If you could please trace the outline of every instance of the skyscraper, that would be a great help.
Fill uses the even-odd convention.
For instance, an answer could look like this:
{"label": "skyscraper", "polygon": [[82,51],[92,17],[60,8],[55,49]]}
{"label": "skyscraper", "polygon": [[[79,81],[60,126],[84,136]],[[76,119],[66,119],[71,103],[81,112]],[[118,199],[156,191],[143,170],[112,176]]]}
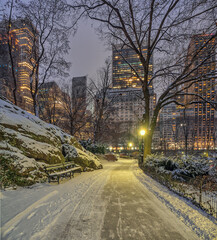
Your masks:
{"label": "skyscraper", "polygon": [[87,107],[88,102],[87,97],[87,78],[86,76],[83,76],[79,77],[74,77],[72,80],[72,92],[71,96],[72,110],[74,116],[75,128],[77,129],[76,133],[72,134],[78,138],[76,139],[89,139],[91,135],[92,137],[91,121],[90,123],[91,118],[91,114]]}
{"label": "skyscraper", "polygon": [[17,91],[16,90],[17,100],[17,104],[22,108],[30,112],[33,112],[33,101],[31,96],[30,87],[30,81],[34,81],[36,72],[30,77],[31,73],[32,75],[33,65],[35,62],[36,56],[38,53],[38,40],[35,35],[36,31],[35,27],[30,22],[25,19],[18,19],[12,23],[9,35],[7,34],[6,27],[7,22],[1,22],[0,39],[1,48],[5,50],[5,54],[0,57],[1,58],[0,63],[8,63],[8,79],[6,82],[1,70],[1,81],[2,89],[1,94],[7,97],[11,100],[11,96],[8,96],[6,89],[9,89],[10,92],[14,87],[14,80],[11,73],[11,62],[9,58],[9,54],[7,41],[8,37],[12,39],[12,43],[13,59],[16,77]]}
{"label": "skyscraper", "polygon": [[197,149],[214,148],[214,141],[215,127],[217,123],[217,115],[215,110],[213,106],[209,103],[205,102],[199,97],[200,96],[204,99],[208,101],[215,101],[217,93],[217,86],[216,88],[217,81],[215,73],[216,71],[216,38],[212,37],[212,35],[206,34],[193,36],[189,45],[187,60],[187,64],[192,63],[190,67],[190,71],[193,70],[193,71],[190,77],[196,79],[195,83],[187,90],[187,93],[194,93],[198,96],[189,96],[185,97],[185,104],[187,104],[193,100],[197,103],[187,107],[191,109],[190,113],[191,117],[194,117],[195,123],[195,130],[194,134],[195,142],[195,148]]}
{"label": "skyscraper", "polygon": [[[144,72],[143,67],[138,55],[135,52],[135,51],[128,47],[121,47],[120,45],[116,45],[113,49],[112,62],[112,88],[108,92],[108,98],[113,101],[113,106],[114,110],[112,115],[111,113],[111,125],[115,127],[117,131],[117,126],[118,124],[119,133],[116,135],[120,137],[119,143],[130,140],[128,136],[137,137],[139,128],[143,118],[145,105],[142,89],[142,85],[139,79],[144,77]],[[155,96],[153,89],[153,85],[149,86],[151,99],[150,100],[150,109],[152,113],[153,111],[156,99],[156,94]],[[149,80],[152,76],[153,68],[152,63],[153,59],[151,59],[151,64],[149,70]],[[144,56],[146,56],[147,50],[145,45],[142,50]]]}
{"label": "skyscraper", "polygon": [[[130,48],[126,47],[122,48],[118,45],[119,46],[113,47],[113,53],[112,57],[113,67],[112,75],[113,77],[112,81],[113,83],[113,88],[125,88],[129,87],[136,88],[141,88],[141,84],[138,77],[133,70],[134,68],[138,75],[142,77],[144,72],[143,67],[138,55],[135,52],[135,51]],[[151,63],[149,71],[150,71],[150,75],[149,78],[151,78],[152,74],[152,60],[151,58]],[[146,47],[143,47],[142,51],[145,57],[147,51]],[[131,65],[132,67],[129,66]]]}
{"label": "skyscraper", "polygon": [[73,77],[72,82],[72,97],[76,98],[77,100],[79,99],[86,102],[87,85],[87,78],[86,76],[82,76],[80,77]]}

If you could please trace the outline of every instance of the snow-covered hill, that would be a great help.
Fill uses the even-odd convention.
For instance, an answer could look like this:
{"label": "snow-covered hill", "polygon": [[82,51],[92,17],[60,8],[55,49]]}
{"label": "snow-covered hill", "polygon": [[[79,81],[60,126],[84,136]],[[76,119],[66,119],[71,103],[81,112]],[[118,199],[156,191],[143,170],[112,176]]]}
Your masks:
{"label": "snow-covered hill", "polygon": [[59,128],[46,122],[14,105],[6,99],[0,96],[0,148],[1,168],[2,182],[6,182],[9,184],[15,182],[21,185],[27,185],[46,178],[43,169],[43,164],[50,164],[59,163],[67,161],[73,161],[83,167],[89,167],[95,169],[101,168],[102,166],[97,157],[93,154],[87,151],[78,143],[74,137],[64,132]]}

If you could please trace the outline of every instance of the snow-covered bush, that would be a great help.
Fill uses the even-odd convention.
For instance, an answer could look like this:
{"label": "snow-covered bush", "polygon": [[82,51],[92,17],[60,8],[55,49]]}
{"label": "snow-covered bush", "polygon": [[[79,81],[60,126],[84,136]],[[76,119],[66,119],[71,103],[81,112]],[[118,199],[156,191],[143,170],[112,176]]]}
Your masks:
{"label": "snow-covered bush", "polygon": [[149,155],[145,160],[143,167],[146,168],[150,168],[154,170],[158,173],[172,174],[173,178],[179,180],[188,180],[197,176],[202,176],[212,174],[210,173],[215,174],[214,167],[210,168],[210,161],[208,158],[200,157],[189,156],[185,157],[167,157],[163,155],[156,155],[152,154],[154,155]]}
{"label": "snow-covered bush", "polygon": [[81,140],[80,143],[85,149],[95,154],[105,154],[105,146],[101,144],[95,143],[91,143],[93,142],[89,139],[90,140]]}
{"label": "snow-covered bush", "polygon": [[63,144],[62,147],[62,152],[64,156],[67,161],[73,161],[74,159],[74,158],[78,157],[78,154],[75,147],[73,145],[67,144]]}
{"label": "snow-covered bush", "polygon": [[167,157],[163,155],[159,155],[154,154],[147,156],[144,163],[144,167],[148,166],[149,167],[153,167],[155,169],[164,169],[170,171],[177,169],[179,166],[178,162],[175,158]]}

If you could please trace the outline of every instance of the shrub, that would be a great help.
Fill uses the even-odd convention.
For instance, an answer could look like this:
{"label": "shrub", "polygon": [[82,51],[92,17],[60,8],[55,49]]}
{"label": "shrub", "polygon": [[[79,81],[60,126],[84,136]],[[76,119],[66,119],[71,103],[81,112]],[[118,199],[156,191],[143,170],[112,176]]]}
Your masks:
{"label": "shrub", "polygon": [[92,143],[90,139],[88,140],[81,140],[80,143],[85,149],[95,154],[105,154],[105,146],[101,144],[96,143]]}
{"label": "shrub", "polygon": [[161,173],[172,174],[173,178],[179,180],[187,180],[191,178],[195,178],[197,176],[201,176],[208,175],[210,172],[210,164],[208,159],[199,157],[190,156],[183,158],[171,157],[167,157],[163,155],[156,155],[152,154],[154,155],[149,155],[145,160],[143,167],[145,168],[149,167],[155,170],[156,172]]}

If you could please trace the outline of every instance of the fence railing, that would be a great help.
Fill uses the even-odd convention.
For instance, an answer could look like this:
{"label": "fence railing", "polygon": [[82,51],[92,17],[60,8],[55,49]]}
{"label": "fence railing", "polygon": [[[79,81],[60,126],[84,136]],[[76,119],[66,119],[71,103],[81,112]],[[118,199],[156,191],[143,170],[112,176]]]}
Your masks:
{"label": "fence railing", "polygon": [[204,191],[200,192],[202,191],[196,190],[198,191],[193,191],[186,188],[182,188],[182,190],[176,187],[171,187],[173,191],[177,192],[178,194],[183,196],[191,200],[192,202],[197,204],[198,205],[208,213],[217,219],[217,193],[212,193]]}
{"label": "fence railing", "polygon": [[[158,173],[157,175],[155,171],[149,171],[152,169],[148,169],[148,174],[151,174],[152,177],[156,179],[164,185],[165,185],[170,189],[178,194],[187,198],[200,207],[215,218],[217,219],[217,191],[210,191],[203,188],[204,179],[197,180],[197,184],[195,186],[195,183],[196,179],[185,175],[179,174],[180,177],[188,178],[187,182],[174,180],[171,175],[163,174]],[[147,169],[142,169],[146,172]]]}

